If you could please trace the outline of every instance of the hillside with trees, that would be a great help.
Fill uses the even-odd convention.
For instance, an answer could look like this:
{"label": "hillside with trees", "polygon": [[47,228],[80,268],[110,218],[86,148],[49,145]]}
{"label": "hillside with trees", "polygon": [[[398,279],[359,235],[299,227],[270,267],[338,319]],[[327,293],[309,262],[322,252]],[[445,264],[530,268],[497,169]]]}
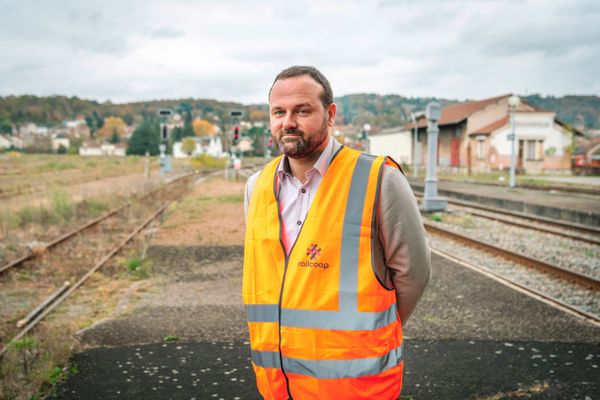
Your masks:
{"label": "hillside with trees", "polygon": [[[51,127],[59,125],[66,120],[71,120],[80,115],[84,117],[92,132],[98,131],[103,136],[110,136],[116,131],[121,134],[123,121],[126,125],[139,125],[143,120],[155,118],[157,108],[170,108],[178,111],[190,122],[198,118],[223,127],[232,123],[229,112],[234,109],[244,110],[246,119],[252,122],[268,121],[268,106],[264,104],[248,105],[232,102],[223,102],[207,99],[194,99],[158,100],[118,104],[61,96],[41,97],[25,95],[0,97],[0,133],[10,133],[13,124],[19,125],[28,122]],[[368,123],[377,128],[385,128],[399,125],[410,121],[410,113],[415,110],[421,111],[432,98],[406,97],[398,95],[352,94],[335,98],[339,107],[338,124],[352,124],[359,126]],[[571,95],[559,97],[550,96],[544,97],[534,94],[523,98],[537,107],[556,112],[559,119],[567,124],[588,129],[600,129],[600,96],[579,96]],[[190,132],[181,133],[181,137],[189,136],[193,131],[204,129],[197,124],[188,128]],[[443,105],[457,102],[450,99],[435,99]],[[108,120],[110,126],[102,130]]]}

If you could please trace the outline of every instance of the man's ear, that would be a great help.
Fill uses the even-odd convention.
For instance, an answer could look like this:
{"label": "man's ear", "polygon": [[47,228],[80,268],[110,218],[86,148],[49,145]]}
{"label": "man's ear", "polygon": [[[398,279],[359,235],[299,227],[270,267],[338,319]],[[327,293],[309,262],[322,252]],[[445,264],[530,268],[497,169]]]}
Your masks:
{"label": "man's ear", "polygon": [[328,118],[328,125],[329,127],[333,127],[334,124],[337,111],[337,105],[334,103],[333,103],[329,105],[327,110]]}

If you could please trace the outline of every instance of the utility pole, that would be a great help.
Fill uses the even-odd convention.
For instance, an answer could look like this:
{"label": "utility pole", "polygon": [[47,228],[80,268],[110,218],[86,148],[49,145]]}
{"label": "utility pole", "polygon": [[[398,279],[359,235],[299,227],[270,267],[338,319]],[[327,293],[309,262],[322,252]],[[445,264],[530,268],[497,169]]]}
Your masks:
{"label": "utility pole", "polygon": [[437,186],[437,180],[436,173],[438,132],[439,134],[438,122],[441,116],[441,107],[439,103],[435,102],[430,102],[427,106],[426,111],[427,125],[427,150],[428,154],[427,163],[427,176],[425,180],[425,191],[423,201],[423,209],[426,211],[445,211],[447,208],[447,199],[438,197]]}
{"label": "utility pole", "polygon": [[511,142],[511,161],[509,183],[509,188],[514,188],[516,184],[516,154],[515,146],[516,142],[515,123],[515,115],[516,109],[520,103],[519,97],[513,94],[508,100],[510,116],[511,133],[508,138]]}

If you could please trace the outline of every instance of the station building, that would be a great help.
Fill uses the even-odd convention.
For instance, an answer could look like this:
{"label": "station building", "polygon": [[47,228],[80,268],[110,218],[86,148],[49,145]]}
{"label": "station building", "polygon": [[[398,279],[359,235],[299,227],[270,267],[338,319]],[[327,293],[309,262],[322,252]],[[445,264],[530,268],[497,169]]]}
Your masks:
{"label": "station building", "polygon": [[[440,169],[462,171],[487,172],[493,170],[505,170],[510,168],[511,150],[511,126],[508,100],[511,94],[501,96],[451,105],[443,108],[439,124],[437,163]],[[556,112],[540,110],[522,99],[515,111],[516,159],[517,170],[527,173],[536,173],[554,171],[568,171],[571,167],[571,149],[573,141],[573,134],[563,123],[556,119]],[[417,123],[418,134],[417,153],[417,161],[422,166],[427,164],[427,122],[425,118],[420,118]],[[414,124],[409,124],[404,128],[405,134],[414,130]],[[575,131],[576,136],[582,133]],[[406,136],[411,138],[411,144],[413,135]]]}

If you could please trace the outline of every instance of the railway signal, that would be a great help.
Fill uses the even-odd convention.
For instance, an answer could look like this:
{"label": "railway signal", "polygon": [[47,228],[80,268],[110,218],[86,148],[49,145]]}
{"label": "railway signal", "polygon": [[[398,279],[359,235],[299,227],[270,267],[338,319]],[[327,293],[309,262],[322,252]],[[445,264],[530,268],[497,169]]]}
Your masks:
{"label": "railway signal", "polygon": [[168,120],[173,114],[173,110],[166,108],[161,108],[156,111],[160,119],[160,142],[159,146],[160,154],[160,174],[162,175],[172,170],[171,165],[171,160],[170,156],[165,153],[170,137],[169,133]]}
{"label": "railway signal", "polygon": [[233,145],[237,145],[239,141],[239,126],[235,126],[234,129],[233,141]]}

